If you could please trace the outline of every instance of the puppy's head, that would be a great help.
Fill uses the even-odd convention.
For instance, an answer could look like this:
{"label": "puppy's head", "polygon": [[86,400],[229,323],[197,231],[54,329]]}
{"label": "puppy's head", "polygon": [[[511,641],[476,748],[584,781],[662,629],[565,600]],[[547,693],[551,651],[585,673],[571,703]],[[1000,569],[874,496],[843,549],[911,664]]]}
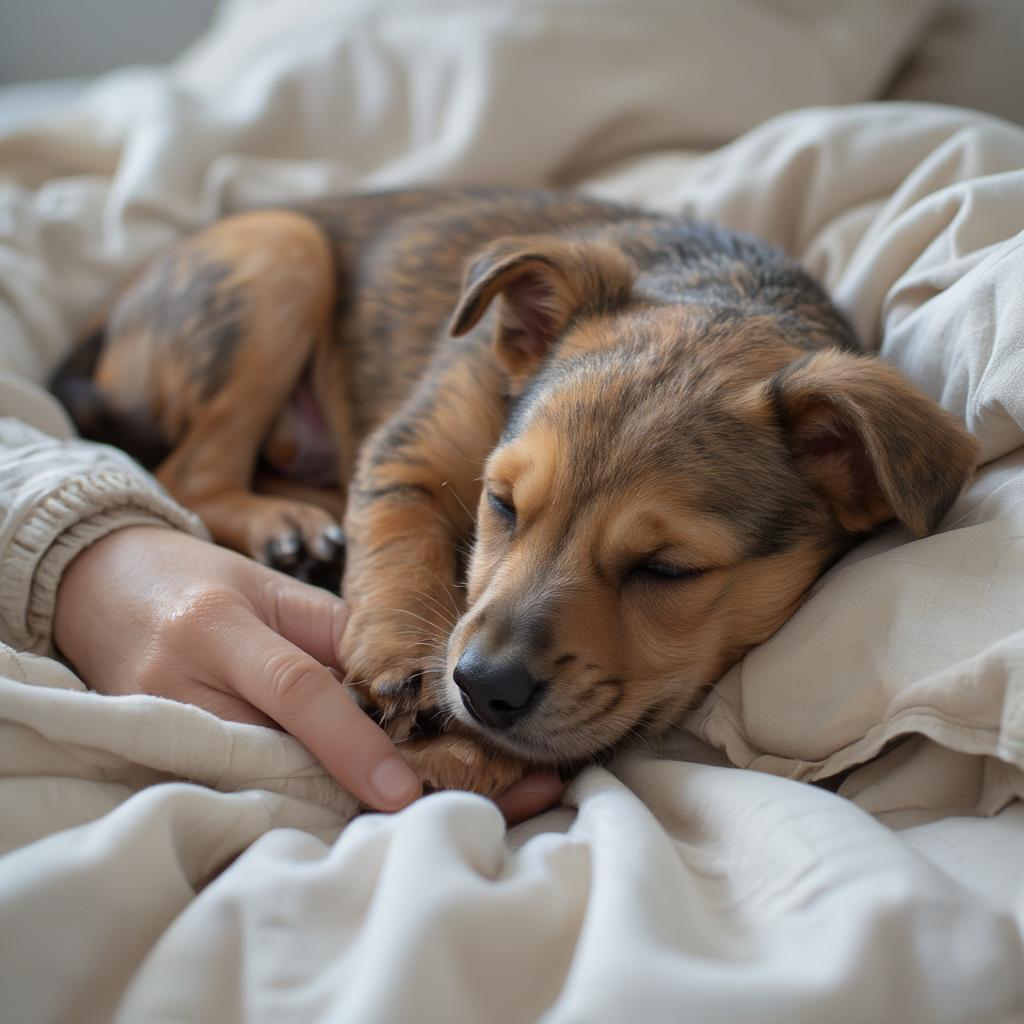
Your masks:
{"label": "puppy's head", "polygon": [[895,516],[918,535],[932,530],[958,494],[975,464],[975,444],[948,414],[909,385],[895,370],[873,359],[830,347],[807,354],[808,338],[819,344],[822,324],[843,323],[820,294],[794,297],[793,312],[746,312],[715,305],[660,303],[646,298],[642,279],[619,251],[601,244],[529,238],[501,242],[471,267],[452,331],[467,331],[496,297],[495,348],[518,395],[504,437],[487,462],[468,580],[468,610],[450,637],[444,699],[458,720],[500,747],[536,762],[569,763],[593,756],[628,736],[661,729],[681,718],[741,653],[778,630],[822,570],[859,536]]}

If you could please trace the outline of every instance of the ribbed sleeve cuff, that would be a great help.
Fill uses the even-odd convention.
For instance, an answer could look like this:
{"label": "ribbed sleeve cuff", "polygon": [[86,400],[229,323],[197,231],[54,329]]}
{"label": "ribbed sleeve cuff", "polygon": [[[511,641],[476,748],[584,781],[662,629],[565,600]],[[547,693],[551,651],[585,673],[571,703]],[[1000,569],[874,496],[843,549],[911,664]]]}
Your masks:
{"label": "ribbed sleeve cuff", "polygon": [[12,535],[3,556],[3,585],[0,591],[0,613],[8,640],[15,648],[53,656],[52,626],[57,590],[65,568],[82,549],[117,529],[139,525],[155,525],[184,530],[202,538],[208,535],[198,518],[162,494],[145,478],[115,469],[98,469],[91,473],[69,477],[36,502]]}

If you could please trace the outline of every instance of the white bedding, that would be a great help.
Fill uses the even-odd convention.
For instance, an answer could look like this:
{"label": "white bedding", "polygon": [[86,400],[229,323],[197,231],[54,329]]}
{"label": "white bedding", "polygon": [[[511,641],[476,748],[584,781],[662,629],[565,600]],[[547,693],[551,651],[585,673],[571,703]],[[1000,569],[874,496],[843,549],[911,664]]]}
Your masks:
{"label": "white bedding", "polygon": [[[697,157],[680,80],[676,16],[663,4],[665,53],[646,56],[649,91],[677,90],[679,108],[620,103],[602,83],[612,47],[600,18],[576,39],[574,135],[560,121],[516,117],[524,55],[544,53],[527,45],[572,16],[571,2],[537,4],[511,50],[495,47],[496,3],[447,26],[439,3],[428,28],[459,47],[407,50],[426,23],[387,3],[384,14],[331,21],[326,2],[235,4],[261,12],[236,47],[230,21],[170,77],[150,72],[107,82],[68,111],[0,140],[0,331],[4,367],[38,380],[115,283],[165,240],[245,200],[312,195],[333,187],[484,177],[527,182],[566,176],[598,192],[713,218],[773,239],[804,260],[830,287],[869,343],[965,420],[981,441],[987,465],[934,537],[917,541],[893,527],[848,555],[789,624],[730,673],[690,724],[653,750],[631,751],[575,780],[564,807],[506,833],[488,801],[461,793],[431,796],[395,817],[352,816],[353,803],[294,740],[153,697],[98,697],[52,659],[0,649],[0,1016],[13,1021],[678,1021],[984,1021],[1024,1011],[1024,379],[1024,130],[969,112],[910,104],[808,109],[773,119],[720,150]],[[873,74],[896,59],[927,5],[875,5],[871,14],[893,19]],[[833,4],[823,44],[868,23]],[[736,93],[729,108],[740,128],[773,111]],[[375,81],[422,105],[411,121],[398,116]],[[460,108],[481,131],[436,134]],[[869,85],[839,76],[835,100],[858,99]],[[283,22],[301,9],[321,18],[311,35]],[[624,148],[672,144],[661,153],[609,162]],[[627,136],[615,136],[630,104],[636,119]],[[275,23],[289,44],[266,49]]]}

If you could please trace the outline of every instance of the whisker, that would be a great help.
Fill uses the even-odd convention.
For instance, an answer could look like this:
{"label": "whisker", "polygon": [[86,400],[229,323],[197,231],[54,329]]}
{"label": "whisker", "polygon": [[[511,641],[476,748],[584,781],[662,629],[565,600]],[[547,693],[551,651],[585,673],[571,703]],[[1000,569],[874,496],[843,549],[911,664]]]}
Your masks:
{"label": "whisker", "polygon": [[450,605],[455,618],[452,625],[461,616],[461,611],[448,587],[454,585],[454,581],[443,579],[437,571],[433,569],[428,569],[441,585],[441,587]]}
{"label": "whisker", "polygon": [[475,519],[474,513],[466,506],[461,497],[456,490],[452,488],[448,480],[443,480],[441,486],[448,489],[448,491],[456,500],[469,519],[472,521]]}
{"label": "whisker", "polygon": [[425,624],[429,629],[433,630],[437,629],[436,623],[417,613],[405,608],[393,608],[388,611],[400,614],[404,614]]}
{"label": "whisker", "polygon": [[433,630],[428,630],[421,626],[408,625],[391,631],[391,635],[401,639],[426,640],[431,642],[439,646],[446,645],[447,641],[447,634]]}
{"label": "whisker", "polygon": [[[458,616],[457,609],[455,612],[455,617],[450,619],[451,611],[440,601],[433,595],[425,591],[411,591],[410,593],[420,599],[430,603],[431,606],[444,616],[445,625],[450,629],[454,627]],[[451,599],[446,590],[445,594]]]}

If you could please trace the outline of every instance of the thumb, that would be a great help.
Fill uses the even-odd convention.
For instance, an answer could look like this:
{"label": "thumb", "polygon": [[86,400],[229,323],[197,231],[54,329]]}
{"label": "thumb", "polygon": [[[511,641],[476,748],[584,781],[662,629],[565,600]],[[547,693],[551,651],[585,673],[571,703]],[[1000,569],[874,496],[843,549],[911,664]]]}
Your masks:
{"label": "thumb", "polygon": [[234,692],[268,716],[307,747],[333,777],[368,806],[394,811],[421,794],[420,782],[385,732],[369,719],[324,664],[337,665],[336,648],[347,619],[344,603],[328,593],[277,575],[260,588],[255,614],[239,606],[233,615],[234,627],[226,633],[234,640],[213,655],[218,664],[211,666],[215,675],[229,685]]}

